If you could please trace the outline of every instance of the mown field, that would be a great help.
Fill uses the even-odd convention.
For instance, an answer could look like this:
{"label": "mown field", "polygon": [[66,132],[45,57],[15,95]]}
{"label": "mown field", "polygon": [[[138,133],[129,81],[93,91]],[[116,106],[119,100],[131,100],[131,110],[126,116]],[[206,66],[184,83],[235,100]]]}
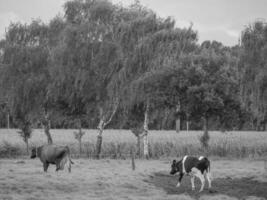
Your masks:
{"label": "mown field", "polygon": [[[190,180],[188,176],[183,177],[181,188],[175,188],[178,177],[169,175],[171,160],[167,159],[153,160],[136,160],[136,171],[131,170],[131,163],[130,159],[123,160],[105,159],[100,160],[84,159],[72,159],[75,163],[70,174],[66,171],[55,172],[55,166],[50,166],[47,173],[42,172],[42,163],[37,159],[33,160],[27,159],[0,159],[0,200],[72,200],[76,199],[83,200],[164,200],[191,200],[195,199],[206,200],[235,200],[239,199],[246,200],[261,200],[267,198],[267,173],[264,169],[264,165],[263,161],[235,160],[212,160],[212,177],[213,175],[212,189],[208,190],[206,186],[203,192],[191,191]],[[196,189],[199,190],[200,184],[196,179]]]}
{"label": "mown field", "polygon": [[[217,131],[210,131],[210,140],[209,155],[221,157],[244,158],[257,158],[266,157],[267,153],[267,132],[228,132],[224,133]],[[165,157],[181,156],[187,154],[198,155],[203,153],[198,139],[202,132],[200,131],[192,131],[188,132],[184,131],[178,134],[174,131],[149,131],[149,151],[150,157],[155,159]],[[136,148],[136,137],[128,130],[105,130],[103,134],[102,158],[126,158],[130,156],[130,151],[132,147]],[[15,129],[0,129],[0,157],[18,157],[26,155],[26,150],[24,142]],[[79,153],[78,142],[74,138],[73,132],[78,130],[50,130],[55,144],[69,145],[70,146],[73,157],[78,157]],[[83,138],[82,149],[82,157],[94,157],[97,130],[84,130],[85,134]],[[30,147],[41,145],[47,142],[45,135],[41,129],[36,129],[33,133],[32,137],[29,141]]]}

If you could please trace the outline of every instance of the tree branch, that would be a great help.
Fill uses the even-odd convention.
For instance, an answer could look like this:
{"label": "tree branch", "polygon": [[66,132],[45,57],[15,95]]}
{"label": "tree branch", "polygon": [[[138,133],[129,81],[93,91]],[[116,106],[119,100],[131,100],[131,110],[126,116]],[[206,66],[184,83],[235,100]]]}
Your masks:
{"label": "tree branch", "polygon": [[104,121],[103,127],[104,127],[110,123],[118,108],[119,102],[119,98],[117,97],[115,101],[115,103],[112,114],[111,114],[109,119],[105,122]]}

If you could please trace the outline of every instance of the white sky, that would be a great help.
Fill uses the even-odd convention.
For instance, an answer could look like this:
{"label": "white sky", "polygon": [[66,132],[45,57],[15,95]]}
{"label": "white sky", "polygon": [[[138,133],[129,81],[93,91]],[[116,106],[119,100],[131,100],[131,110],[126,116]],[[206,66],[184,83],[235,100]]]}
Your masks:
{"label": "white sky", "polygon": [[[140,0],[141,3],[155,11],[162,17],[171,16],[175,18],[178,27],[188,27],[191,21],[193,24],[193,28],[197,30],[199,34],[199,38],[200,42],[207,40],[216,40],[221,42],[225,45],[236,45],[241,32],[245,26],[257,19],[267,19],[267,0]],[[39,18],[44,21],[47,22],[59,13],[63,14],[63,5],[66,0],[0,0],[0,38],[4,38],[5,29],[11,21],[14,22],[19,21],[29,23],[32,19]],[[127,5],[135,1],[133,0],[111,0],[116,3],[121,2]]]}

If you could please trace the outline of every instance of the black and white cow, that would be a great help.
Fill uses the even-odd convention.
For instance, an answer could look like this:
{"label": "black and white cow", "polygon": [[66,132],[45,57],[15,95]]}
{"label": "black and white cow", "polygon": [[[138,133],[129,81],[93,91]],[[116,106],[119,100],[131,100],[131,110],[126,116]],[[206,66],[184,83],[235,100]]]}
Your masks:
{"label": "black and white cow", "polygon": [[189,156],[185,155],[180,161],[173,160],[173,161],[170,174],[174,174],[178,172],[179,172],[179,179],[176,187],[180,186],[183,175],[190,175],[191,177],[192,190],[195,190],[194,179],[196,177],[200,178],[201,184],[201,188],[199,192],[200,192],[204,189],[205,181],[205,177],[207,178],[209,186],[210,189],[211,187],[211,181],[210,166],[210,162],[207,158],[202,156],[198,158],[197,157]]}

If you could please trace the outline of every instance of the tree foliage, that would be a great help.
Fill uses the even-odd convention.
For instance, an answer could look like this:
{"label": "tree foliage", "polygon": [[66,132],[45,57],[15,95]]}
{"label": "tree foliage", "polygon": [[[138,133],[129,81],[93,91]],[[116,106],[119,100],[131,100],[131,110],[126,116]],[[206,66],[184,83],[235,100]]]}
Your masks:
{"label": "tree foliage", "polygon": [[261,21],[257,21],[250,25],[245,28],[242,33],[241,44],[242,49],[240,59],[239,68],[242,75],[241,84],[241,90],[243,102],[247,108],[253,115],[252,119],[255,129],[264,129],[267,121],[267,107],[266,103],[267,97],[267,92],[266,88],[267,84],[267,24]]}
{"label": "tree foliage", "polygon": [[30,25],[16,24],[11,24],[6,35],[6,39],[2,46],[3,52],[3,58],[2,62],[4,66],[2,72],[6,75],[1,79],[3,95],[8,103],[8,106],[15,121],[27,121],[26,118],[34,121],[38,119],[41,110],[46,103],[46,95],[48,76],[47,64],[48,60],[48,52],[46,48],[47,38],[46,36],[47,32],[47,27],[41,21],[33,21]]}
{"label": "tree foliage", "polygon": [[35,128],[45,123],[49,131],[50,118],[52,127],[59,128],[74,127],[78,118],[82,127],[99,128],[101,135],[104,128],[108,125],[113,128],[139,128],[145,120],[144,114],[147,109],[150,128],[163,128],[174,129],[175,121],[178,117],[183,121],[191,121],[192,128],[203,128],[203,118],[210,128],[226,130],[249,128],[246,122],[251,122],[255,128],[264,127],[267,121],[266,108],[266,54],[267,29],[265,23],[258,21],[250,25],[242,31],[241,46],[227,47],[217,41],[205,41],[199,45],[197,32],[192,25],[183,29],[176,27],[173,17],[161,18],[153,11],[141,5],[138,1],[127,7],[114,4],[107,0],[96,1],[92,0],[74,0],[64,3],[64,17],[57,16],[47,24],[35,19],[29,24],[14,23],[9,26],[4,39],[0,43],[0,81],[1,103],[0,118],[4,118],[8,109],[14,122],[14,127],[19,127],[22,122],[29,123]]}

